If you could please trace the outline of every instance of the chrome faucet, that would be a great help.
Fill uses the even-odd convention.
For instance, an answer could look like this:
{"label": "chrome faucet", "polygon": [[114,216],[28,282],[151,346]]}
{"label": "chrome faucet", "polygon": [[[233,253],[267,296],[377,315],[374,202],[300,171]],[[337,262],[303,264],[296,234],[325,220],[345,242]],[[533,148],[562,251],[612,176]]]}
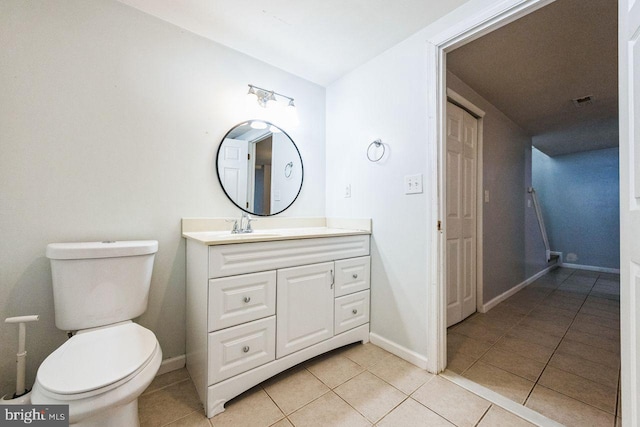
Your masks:
{"label": "chrome faucet", "polygon": [[231,234],[239,234],[252,233],[253,231],[251,224],[252,221],[255,221],[255,219],[251,218],[247,212],[243,212],[240,220],[229,220],[234,222],[233,227]]}

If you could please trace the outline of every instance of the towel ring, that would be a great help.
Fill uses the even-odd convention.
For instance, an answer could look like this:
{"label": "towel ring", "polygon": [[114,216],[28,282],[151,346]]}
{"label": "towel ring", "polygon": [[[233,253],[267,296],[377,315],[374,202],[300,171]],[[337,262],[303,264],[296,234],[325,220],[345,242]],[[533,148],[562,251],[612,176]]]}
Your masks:
{"label": "towel ring", "polygon": [[[379,139],[374,140],[376,141],[370,142],[372,143],[368,146],[367,153],[367,157],[369,161],[373,162],[377,162],[381,160],[384,157],[386,149],[385,148],[385,144]],[[371,156],[371,149],[374,144],[377,149],[381,146],[382,146],[382,154],[381,154],[376,158]]]}
{"label": "towel ring", "polygon": [[285,178],[290,178],[292,174],[293,168],[293,162],[290,162],[286,164],[284,170]]}

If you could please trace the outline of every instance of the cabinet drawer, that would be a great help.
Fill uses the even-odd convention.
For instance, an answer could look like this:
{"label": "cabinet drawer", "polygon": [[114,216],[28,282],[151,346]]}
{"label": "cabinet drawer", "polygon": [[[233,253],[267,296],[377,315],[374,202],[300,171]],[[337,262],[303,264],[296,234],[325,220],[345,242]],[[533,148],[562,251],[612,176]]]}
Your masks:
{"label": "cabinet drawer", "polygon": [[209,278],[216,278],[304,265],[362,256],[369,255],[370,244],[369,235],[354,235],[348,236],[303,239],[209,246]]}
{"label": "cabinet drawer", "polygon": [[338,297],[364,290],[370,288],[370,256],[364,257],[335,261],[335,296]]}
{"label": "cabinet drawer", "polygon": [[358,326],[362,325],[369,322],[370,291],[367,290],[341,297],[335,299],[335,321],[334,330],[336,335]]}
{"label": "cabinet drawer", "polygon": [[263,319],[209,334],[208,343],[208,362],[209,367],[208,382],[211,385],[271,361],[275,360],[275,315],[269,318]]}
{"label": "cabinet drawer", "polygon": [[209,292],[208,327],[209,331],[214,331],[254,320],[270,316],[275,314],[276,288],[276,271],[257,273],[218,279],[209,280]]}

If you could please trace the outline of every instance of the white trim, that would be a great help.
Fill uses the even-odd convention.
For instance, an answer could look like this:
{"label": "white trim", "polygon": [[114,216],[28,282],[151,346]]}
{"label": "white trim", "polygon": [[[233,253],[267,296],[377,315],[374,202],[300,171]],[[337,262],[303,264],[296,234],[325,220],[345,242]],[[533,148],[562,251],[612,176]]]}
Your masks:
{"label": "white trim", "polygon": [[369,338],[371,343],[393,354],[422,369],[426,370],[428,365],[427,358],[394,342],[380,336],[374,333],[370,333]]}
{"label": "white trim", "polygon": [[449,370],[445,370],[440,376],[459,386],[510,412],[523,419],[537,426],[548,427],[563,427],[563,425],[550,419],[545,416],[506,397],[453,372]]}
{"label": "white trim", "polygon": [[566,263],[562,263],[561,266],[567,268],[583,270],[599,272],[611,273],[620,274],[620,269],[610,268],[604,267],[592,266],[576,264]]}
{"label": "white trim", "polygon": [[560,266],[556,263],[544,269],[503,293],[494,298],[485,304],[483,304],[478,312],[485,313],[500,303],[516,293],[536,280],[550,272],[552,270]]}
{"label": "white trim", "polygon": [[181,369],[186,366],[186,355],[181,355],[175,357],[166,359],[162,361],[159,369],[155,376],[157,376],[173,371]]}
{"label": "white trim", "polygon": [[478,119],[483,117],[487,114],[481,109],[453,90],[447,87],[446,91],[448,99],[453,103],[459,106],[478,118]]}
{"label": "white trim", "polygon": [[[444,190],[445,165],[443,151],[445,146],[446,106],[446,53],[544,6],[554,0],[503,0],[481,10],[474,4],[465,9],[465,5],[461,6],[462,11],[454,11],[430,26],[425,34],[434,33],[426,42],[427,66],[426,82],[427,86],[427,161],[432,197],[428,198],[426,208],[435,222],[440,220],[445,228],[444,202],[443,198]],[[435,227],[429,228],[428,239],[430,243],[430,257],[426,266],[429,290],[427,298],[427,349],[428,371],[435,373],[443,371],[446,365],[446,280],[444,266],[445,255],[443,242],[444,234]],[[468,15],[461,18],[461,12]]]}

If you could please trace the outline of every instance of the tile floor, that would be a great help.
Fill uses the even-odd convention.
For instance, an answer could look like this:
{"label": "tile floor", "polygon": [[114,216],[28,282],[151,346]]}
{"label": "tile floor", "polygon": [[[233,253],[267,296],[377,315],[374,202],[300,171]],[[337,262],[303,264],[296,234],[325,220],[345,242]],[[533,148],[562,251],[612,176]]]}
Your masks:
{"label": "tile floor", "polygon": [[495,426],[523,427],[532,425],[525,421],[439,376],[434,376],[369,343],[351,345],[331,352],[295,367],[257,386],[228,403],[225,411],[209,420],[205,416],[192,382],[185,368],[159,376],[139,399],[140,426],[205,427],[231,426],[236,427],[285,426],[351,427],[376,425],[382,427],[438,426],[484,427]]}
{"label": "tile floor", "polygon": [[477,313],[448,330],[448,369],[559,422],[568,426],[616,426],[620,424],[620,352],[619,275],[560,268],[549,273],[484,314]]}

